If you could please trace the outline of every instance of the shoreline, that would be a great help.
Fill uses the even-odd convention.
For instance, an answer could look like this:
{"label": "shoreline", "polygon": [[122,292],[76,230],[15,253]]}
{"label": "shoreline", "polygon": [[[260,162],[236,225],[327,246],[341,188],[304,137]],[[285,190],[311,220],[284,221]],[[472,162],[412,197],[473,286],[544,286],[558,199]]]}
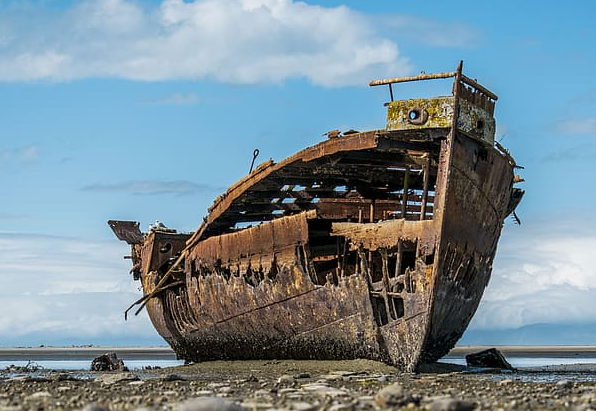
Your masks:
{"label": "shoreline", "polygon": [[115,352],[120,359],[138,359],[171,360],[177,360],[175,352],[169,347],[112,347],[90,346],[84,346],[80,347],[0,347],[0,361],[37,360],[54,360],[60,358],[87,360],[92,360],[97,357],[108,352]]}
{"label": "shoreline", "polygon": [[456,356],[458,357],[492,348],[496,348],[506,357],[524,357],[535,358],[539,357],[554,358],[571,358],[575,357],[590,358],[596,358],[596,346],[575,346],[571,345],[551,346],[534,346],[490,345],[484,346],[457,346],[450,351],[446,356]]}
{"label": "shoreline", "polygon": [[[170,347],[165,346],[143,347],[123,347],[89,346],[61,347],[0,347],[0,360],[7,361],[30,360],[50,360],[66,357],[70,359],[92,359],[107,352],[114,352],[122,359],[148,359],[177,360],[176,355]],[[457,346],[446,355],[452,357],[462,357],[468,354],[481,351],[490,348],[495,348],[502,352],[505,357],[526,357],[535,358],[539,357],[566,358],[580,357],[585,358],[596,358],[596,346],[497,346]]]}

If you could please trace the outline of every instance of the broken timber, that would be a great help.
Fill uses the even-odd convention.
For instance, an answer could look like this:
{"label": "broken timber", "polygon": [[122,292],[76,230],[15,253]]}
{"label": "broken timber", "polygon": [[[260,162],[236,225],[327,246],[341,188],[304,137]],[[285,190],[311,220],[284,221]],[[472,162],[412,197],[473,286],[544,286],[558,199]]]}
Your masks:
{"label": "broken timber", "polygon": [[505,149],[495,149],[493,112],[497,96],[461,73],[461,63],[456,72],[374,81],[371,86],[437,78],[455,78],[452,96],[389,102],[386,128],[364,132],[328,133],[328,139],[276,163],[270,160],[258,166],[215,200],[202,224],[193,234],[180,234],[159,227],[142,234],[135,222],[109,221],[118,238],[131,244],[134,276],[141,280],[145,296],[134,303],[145,305],[157,330],[181,358],[191,361],[213,359],[296,358],[370,358],[394,364],[405,370],[415,370],[421,363],[435,361],[452,349],[474,314],[490,275],[493,260],[504,219],[514,211],[524,192],[515,187],[514,160]]}

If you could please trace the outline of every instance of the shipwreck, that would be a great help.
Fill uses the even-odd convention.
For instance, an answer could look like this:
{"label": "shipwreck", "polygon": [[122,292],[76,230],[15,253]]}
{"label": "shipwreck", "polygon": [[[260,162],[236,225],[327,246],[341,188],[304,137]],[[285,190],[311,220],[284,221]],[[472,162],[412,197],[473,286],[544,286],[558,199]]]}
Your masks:
{"label": "shipwreck", "polygon": [[[185,234],[158,225],[143,234],[137,221],[108,221],[118,238],[131,245],[132,275],[142,283],[143,296],[128,309],[140,304],[137,314],[145,305],[153,325],[181,359],[193,362],[215,359],[337,359],[366,358],[387,362],[406,370],[415,370],[420,364],[436,361],[452,348],[463,333],[476,310],[491,273],[492,265],[505,218],[513,212],[525,192],[513,186],[522,179],[515,175],[516,164],[510,153],[495,141],[494,107],[498,96],[462,73],[462,63],[454,72],[372,81],[371,86],[388,85],[391,99],[387,104],[387,123],[385,128],[362,132],[329,132],[328,138],[279,162],[263,162],[216,199],[195,233]],[[393,84],[453,77],[452,95],[393,101]]]}

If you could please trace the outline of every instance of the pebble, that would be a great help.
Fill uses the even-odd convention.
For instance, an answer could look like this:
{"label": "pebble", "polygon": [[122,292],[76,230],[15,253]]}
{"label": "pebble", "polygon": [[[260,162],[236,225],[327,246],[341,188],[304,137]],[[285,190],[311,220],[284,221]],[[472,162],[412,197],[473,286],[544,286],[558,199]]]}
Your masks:
{"label": "pebble", "polygon": [[174,410],[181,411],[242,411],[242,407],[234,403],[222,399],[217,397],[204,397],[198,398],[191,399],[179,404]]}
{"label": "pebble", "polygon": [[349,396],[350,394],[347,390],[335,388],[333,387],[326,387],[324,388],[318,389],[316,392],[318,395],[330,397],[340,397]]}
{"label": "pebble", "polygon": [[472,411],[477,408],[476,404],[467,401],[451,398],[441,398],[433,401],[431,405],[431,411]]}
{"label": "pebble", "polygon": [[382,407],[385,407],[397,405],[404,405],[412,401],[412,397],[407,393],[405,391],[402,385],[398,383],[395,383],[390,385],[383,388],[375,395],[374,400],[376,404]]}
{"label": "pebble", "polygon": [[207,387],[213,389],[215,389],[223,387],[228,386],[228,384],[222,383],[214,383],[216,382],[207,384]]}
{"label": "pebble", "polygon": [[569,389],[573,387],[573,382],[569,380],[563,379],[564,380],[559,380],[556,384],[556,385],[558,388]]}
{"label": "pebble", "polygon": [[36,392],[24,398],[27,400],[33,400],[51,398],[52,396],[52,394],[50,392],[46,391],[39,391],[41,392]]}
{"label": "pebble", "polygon": [[235,390],[232,387],[228,386],[223,386],[225,387],[221,387],[218,391],[219,393],[228,394],[233,392]]}
{"label": "pebble", "polygon": [[162,377],[163,382],[164,381],[183,381],[187,379],[177,374],[168,374]]}
{"label": "pebble", "polygon": [[306,390],[307,391],[313,391],[324,390],[330,387],[327,384],[323,383],[309,383],[311,384],[306,384],[302,385],[302,389]]}
{"label": "pebble", "polygon": [[290,384],[294,382],[295,380],[293,376],[291,375],[283,375],[279,377],[277,381],[278,384]]}
{"label": "pebble", "polygon": [[344,377],[340,375],[334,374],[329,374],[327,375],[322,375],[320,378],[321,381],[339,381],[344,379]]}
{"label": "pebble", "polygon": [[347,404],[335,404],[330,407],[329,407],[328,411],[342,411],[351,410],[355,409],[355,404],[351,403]]}
{"label": "pebble", "polygon": [[359,372],[349,371],[333,371],[328,374],[335,375],[337,375],[343,377],[349,376],[353,376],[359,374]]}
{"label": "pebble", "polygon": [[290,405],[290,410],[299,411],[310,411],[316,409],[316,407],[312,404],[305,402],[295,402],[291,404]]}
{"label": "pebble", "polygon": [[211,396],[215,393],[213,391],[209,390],[199,390],[194,392],[194,394],[197,396]]}
{"label": "pebble", "polygon": [[82,409],[82,411],[109,411],[109,409],[102,405],[94,403],[92,403],[85,405]]}
{"label": "pebble", "polygon": [[242,408],[251,410],[268,409],[273,408],[273,404],[272,403],[260,402],[250,400],[246,400],[241,403]]}
{"label": "pebble", "polygon": [[94,382],[100,383],[106,385],[110,385],[126,381],[126,382],[139,380],[139,377],[133,373],[125,372],[126,373],[103,374],[96,378]]}

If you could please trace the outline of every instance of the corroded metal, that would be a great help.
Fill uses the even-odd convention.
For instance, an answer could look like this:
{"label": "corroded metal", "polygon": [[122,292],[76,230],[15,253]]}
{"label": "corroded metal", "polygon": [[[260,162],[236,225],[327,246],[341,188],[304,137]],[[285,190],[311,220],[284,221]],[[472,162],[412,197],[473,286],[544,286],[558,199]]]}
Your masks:
{"label": "corroded metal", "polygon": [[125,221],[121,221],[109,220],[108,223],[119,240],[124,241],[131,245],[138,244],[142,244],[144,236],[139,227],[139,222]]}
{"label": "corroded metal", "polygon": [[[288,358],[371,358],[394,364],[406,370],[415,370],[421,363],[435,361],[449,351],[461,336],[477,307],[489,277],[503,222],[520,201],[524,191],[513,187],[515,162],[506,150],[494,148],[494,102],[497,97],[461,74],[461,64],[456,72],[415,78],[454,77],[454,96],[389,102],[385,129],[339,134],[277,163],[269,161],[258,166],[215,200],[202,224],[192,235],[153,230],[132,243],[133,270],[141,280],[145,296],[135,303],[146,305],[154,326],[180,357],[193,362],[209,359]],[[123,227],[134,228],[134,222],[109,222],[120,239],[130,240]]]}

